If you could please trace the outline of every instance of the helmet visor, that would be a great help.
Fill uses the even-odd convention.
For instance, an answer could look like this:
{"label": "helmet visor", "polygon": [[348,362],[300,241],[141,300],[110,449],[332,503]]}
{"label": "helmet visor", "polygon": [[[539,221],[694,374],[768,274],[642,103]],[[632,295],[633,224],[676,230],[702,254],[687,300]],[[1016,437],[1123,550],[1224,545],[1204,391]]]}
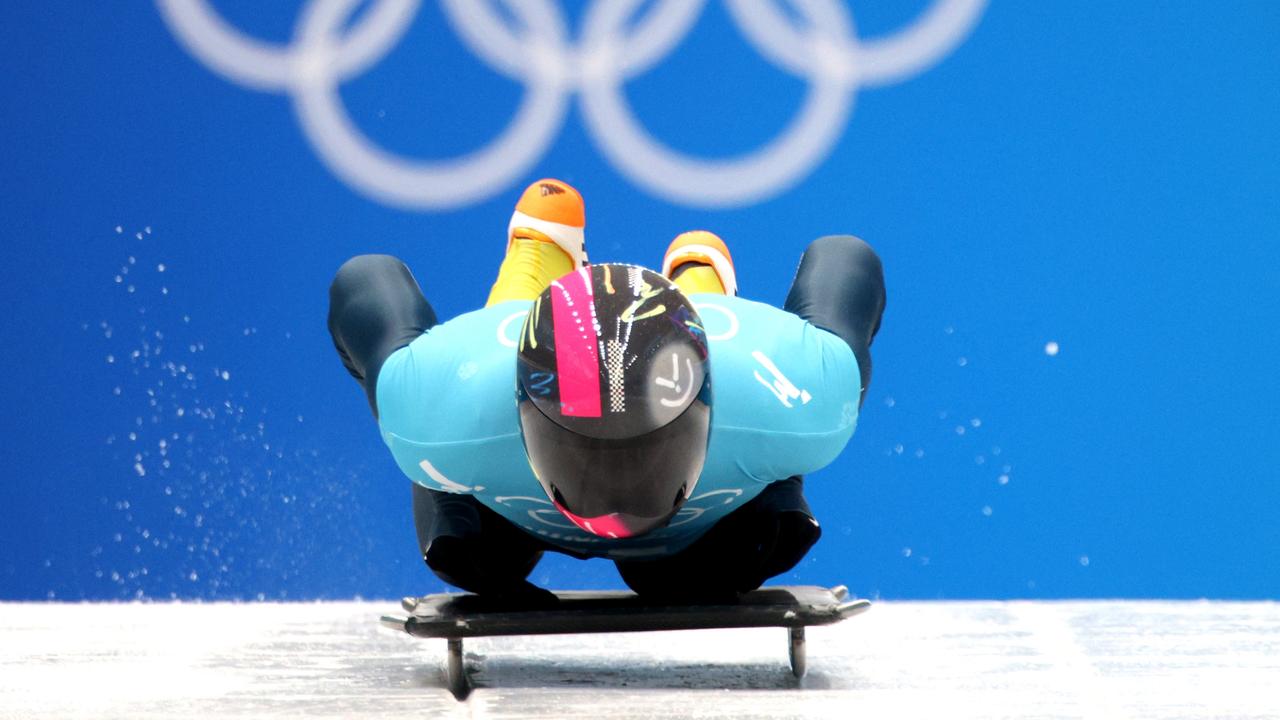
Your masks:
{"label": "helmet visor", "polygon": [[693,490],[705,461],[709,429],[710,407],[699,399],[692,403],[679,417],[654,431],[633,437],[616,439],[592,437],[568,430],[547,416],[532,402],[520,402],[521,424],[528,459],[540,483],[562,513],[582,529],[597,535],[617,538],[638,536],[666,524]]}

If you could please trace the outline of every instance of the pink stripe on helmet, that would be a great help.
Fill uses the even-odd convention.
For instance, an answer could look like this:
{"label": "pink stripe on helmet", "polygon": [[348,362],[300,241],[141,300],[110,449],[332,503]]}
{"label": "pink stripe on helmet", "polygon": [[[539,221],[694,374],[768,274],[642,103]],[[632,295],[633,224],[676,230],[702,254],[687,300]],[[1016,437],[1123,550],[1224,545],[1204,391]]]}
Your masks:
{"label": "pink stripe on helmet", "polygon": [[552,304],[555,350],[561,411],[564,416],[587,417],[601,417],[600,375],[594,302],[589,266],[571,273],[552,283]]}

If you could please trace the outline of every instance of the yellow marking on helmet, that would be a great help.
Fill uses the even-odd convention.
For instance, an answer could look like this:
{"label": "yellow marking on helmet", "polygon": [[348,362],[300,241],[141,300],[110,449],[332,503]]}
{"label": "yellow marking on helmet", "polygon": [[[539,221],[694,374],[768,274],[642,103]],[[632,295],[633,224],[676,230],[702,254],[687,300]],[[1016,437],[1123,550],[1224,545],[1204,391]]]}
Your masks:
{"label": "yellow marking on helmet", "polygon": [[604,281],[607,293],[608,294],[615,294],[615,289],[612,284],[611,279],[611,271],[610,266],[606,264],[603,266],[604,272]]}
{"label": "yellow marking on helmet", "polygon": [[534,328],[538,327],[538,317],[543,306],[543,298],[539,295],[537,300],[534,301],[534,309],[530,310],[529,314],[525,315],[525,331],[520,334],[520,351],[525,352],[525,338],[529,338],[529,345],[532,347],[538,347],[538,337],[534,332]]}
{"label": "yellow marking on helmet", "polygon": [[662,293],[663,288],[654,288],[646,280],[641,280],[638,289],[638,297],[621,315],[621,321],[629,323],[658,315],[666,311],[665,305],[659,305],[653,309],[637,315],[637,311],[649,300]]}
{"label": "yellow marking on helmet", "polygon": [[637,321],[660,315],[666,312],[666,308],[664,304],[660,304],[651,309],[640,314],[635,313],[646,300],[642,299],[636,301],[623,312],[621,316],[621,320],[628,323]]}
{"label": "yellow marking on helmet", "polygon": [[[542,295],[536,299],[533,311],[527,318],[527,335],[531,348],[536,349],[537,343],[535,329],[539,319]],[[522,339],[522,350],[523,348],[523,337]]]}

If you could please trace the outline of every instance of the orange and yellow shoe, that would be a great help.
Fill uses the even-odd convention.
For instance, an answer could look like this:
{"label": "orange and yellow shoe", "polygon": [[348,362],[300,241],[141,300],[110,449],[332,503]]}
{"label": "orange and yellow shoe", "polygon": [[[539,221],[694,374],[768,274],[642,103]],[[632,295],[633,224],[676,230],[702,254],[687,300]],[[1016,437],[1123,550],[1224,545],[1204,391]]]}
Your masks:
{"label": "orange and yellow shoe", "polygon": [[522,238],[554,243],[569,256],[575,269],[588,264],[584,235],[585,221],[585,207],[580,192],[566,183],[553,179],[542,179],[528,186],[518,202],[509,224],[508,233],[509,242]]}
{"label": "orange and yellow shoe", "polygon": [[[733,296],[737,295],[736,277],[731,256],[723,240],[709,231],[697,230],[680,234],[670,244],[665,254],[661,273],[671,279],[687,294],[698,292],[723,294]],[[680,269],[688,264],[696,264],[700,267]]]}
{"label": "orange and yellow shoe", "polygon": [[554,280],[587,264],[584,236],[585,212],[582,196],[572,187],[555,179],[542,179],[528,186],[517,203],[508,227],[506,252],[486,305],[490,306],[513,300],[533,300]]}

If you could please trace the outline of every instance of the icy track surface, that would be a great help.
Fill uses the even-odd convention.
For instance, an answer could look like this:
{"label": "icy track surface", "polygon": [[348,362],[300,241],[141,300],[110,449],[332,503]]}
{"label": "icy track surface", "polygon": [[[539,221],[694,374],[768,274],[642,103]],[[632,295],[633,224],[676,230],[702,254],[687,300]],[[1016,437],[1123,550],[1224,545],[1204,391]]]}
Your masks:
{"label": "icy track surface", "polygon": [[456,702],[444,686],[445,640],[420,640],[379,626],[379,614],[400,614],[397,602],[308,604],[0,604],[0,718],[95,717],[144,718],[207,717],[551,718],[1010,717],[1025,718],[1280,717],[1280,604],[1269,603],[1173,602],[883,602],[841,625],[808,629],[809,674],[798,682],[788,673],[785,630],[767,629],[467,639],[466,660],[476,689],[465,703]]}

